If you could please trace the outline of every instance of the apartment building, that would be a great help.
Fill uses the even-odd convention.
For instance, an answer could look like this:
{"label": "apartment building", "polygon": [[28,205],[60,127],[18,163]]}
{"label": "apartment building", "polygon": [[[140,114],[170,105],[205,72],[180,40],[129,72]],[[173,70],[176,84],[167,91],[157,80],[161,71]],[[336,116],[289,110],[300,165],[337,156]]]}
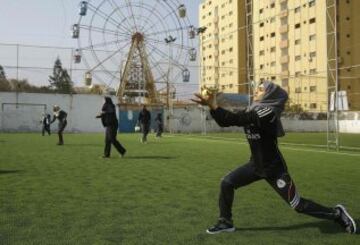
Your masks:
{"label": "apartment building", "polygon": [[207,28],[205,32],[200,35],[200,86],[218,86],[220,90],[226,93],[247,93],[246,76],[245,32],[245,5],[244,0],[203,0],[199,6],[199,26]]}
{"label": "apartment building", "polygon": [[254,76],[255,80],[271,80],[280,85],[288,91],[290,105],[300,108],[307,111],[327,111],[327,67],[326,10],[326,1],[322,0],[270,0],[266,1],[260,0],[253,0],[253,5],[254,61]]}
{"label": "apartment building", "polygon": [[343,90],[347,92],[348,101],[350,110],[360,110],[360,29],[359,25],[360,21],[360,1],[356,0],[338,0],[337,11],[338,15],[337,19],[338,47],[338,64],[339,90]]}

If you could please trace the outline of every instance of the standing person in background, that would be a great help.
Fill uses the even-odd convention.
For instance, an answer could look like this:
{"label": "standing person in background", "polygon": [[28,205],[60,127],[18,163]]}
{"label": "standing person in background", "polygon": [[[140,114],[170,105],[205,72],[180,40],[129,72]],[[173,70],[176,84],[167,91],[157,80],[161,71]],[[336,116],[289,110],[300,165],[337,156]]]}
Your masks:
{"label": "standing person in background", "polygon": [[59,122],[58,125],[58,134],[59,140],[57,144],[58,145],[63,145],[64,143],[63,136],[63,132],[67,124],[67,113],[64,111],[59,109],[61,108],[57,105],[54,105],[53,108],[53,113],[54,113],[52,121],[49,123],[52,124],[57,118]]}
{"label": "standing person in background", "polygon": [[158,113],[155,119],[156,127],[157,125],[156,132],[157,132],[156,135],[157,138],[160,138],[162,134],[163,130],[163,125],[162,114],[160,113]]}
{"label": "standing person in background", "polygon": [[51,135],[50,124],[51,118],[50,114],[46,113],[44,113],[41,121],[42,125],[42,136],[46,135],[45,134],[45,130],[47,132],[49,136]]}
{"label": "standing person in background", "polygon": [[151,119],[151,115],[149,111],[147,110],[146,105],[143,105],[143,108],[139,115],[138,120],[138,121],[141,126],[142,133],[143,135],[141,141],[142,143],[146,143],[147,141],[147,136],[150,130]]}
{"label": "standing person in background", "polygon": [[102,123],[105,128],[106,128],[105,139],[105,143],[104,154],[103,158],[108,158],[110,157],[111,149],[111,145],[112,143],[123,158],[127,150],[120,144],[120,142],[116,139],[118,127],[118,121],[116,115],[115,105],[113,103],[111,98],[109,97],[105,97],[105,102],[102,108],[102,112],[95,118],[101,118]]}

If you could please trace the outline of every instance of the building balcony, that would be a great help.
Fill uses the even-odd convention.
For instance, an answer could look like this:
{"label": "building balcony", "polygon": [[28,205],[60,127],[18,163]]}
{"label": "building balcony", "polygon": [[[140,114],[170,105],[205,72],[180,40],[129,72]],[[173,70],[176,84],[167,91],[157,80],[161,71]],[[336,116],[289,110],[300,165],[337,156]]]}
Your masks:
{"label": "building balcony", "polygon": [[282,56],[280,59],[280,63],[282,64],[290,62],[289,61],[289,56],[287,55]]}
{"label": "building balcony", "polygon": [[282,33],[287,33],[289,30],[288,25],[282,25],[281,27],[280,25],[279,31],[282,35]]}
{"label": "building balcony", "polygon": [[219,18],[220,17],[216,16],[213,18],[213,22],[215,23],[218,23],[219,22]]}
{"label": "building balcony", "polygon": [[281,77],[288,78],[289,76],[289,71],[287,70],[283,71],[282,71],[280,75]]}
{"label": "building balcony", "polygon": [[288,10],[286,9],[287,10],[282,10],[280,13],[280,18],[285,17],[289,16],[288,15]]}
{"label": "building balcony", "polygon": [[284,48],[288,48],[289,44],[289,41],[287,40],[283,40],[279,42],[281,43],[279,45],[281,49]]}

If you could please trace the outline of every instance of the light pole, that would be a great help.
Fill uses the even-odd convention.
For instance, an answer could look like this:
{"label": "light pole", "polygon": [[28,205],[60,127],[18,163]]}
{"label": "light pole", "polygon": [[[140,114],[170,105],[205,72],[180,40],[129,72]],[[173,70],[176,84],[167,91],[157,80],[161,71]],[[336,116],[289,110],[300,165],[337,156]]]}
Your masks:
{"label": "light pole", "polygon": [[169,47],[168,71],[167,75],[166,90],[167,88],[166,97],[167,95],[166,101],[168,113],[167,118],[166,117],[167,121],[168,128],[170,133],[172,133],[171,127],[170,124],[171,122],[170,117],[172,116],[172,112],[170,109],[170,88],[171,62],[172,56],[171,43],[175,42],[176,40],[176,38],[175,38],[170,35],[170,36],[164,39],[166,43]]}
{"label": "light pole", "polygon": [[[201,111],[202,129],[202,134],[205,135],[207,134],[207,130],[206,125],[207,121],[206,120],[206,111],[204,107],[202,105],[201,107]],[[199,37],[199,50],[202,50],[202,33],[203,35],[208,27],[200,27],[197,29],[197,33]],[[202,82],[201,80],[203,77],[204,73],[202,65],[202,60],[203,60],[202,56],[204,55],[201,55],[200,58],[200,77],[199,75],[200,83],[200,91]],[[202,52],[204,51],[200,51]]]}

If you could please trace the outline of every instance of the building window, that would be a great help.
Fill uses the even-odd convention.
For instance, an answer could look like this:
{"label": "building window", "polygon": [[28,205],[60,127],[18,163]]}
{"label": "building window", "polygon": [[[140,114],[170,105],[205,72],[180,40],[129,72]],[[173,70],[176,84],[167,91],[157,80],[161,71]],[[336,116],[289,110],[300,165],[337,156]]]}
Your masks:
{"label": "building window", "polygon": [[233,23],[230,23],[229,26],[230,29],[233,25]]}
{"label": "building window", "polygon": [[227,51],[223,50],[222,49],[221,54],[225,54],[225,52]]}
{"label": "building window", "polygon": [[276,51],[276,47],[271,47],[270,52],[272,53]]}
{"label": "building window", "polygon": [[229,62],[229,64],[233,64],[233,59],[230,59]]}
{"label": "building window", "polygon": [[315,86],[310,86],[310,92],[316,92],[317,87]]}
{"label": "building window", "polygon": [[301,59],[301,55],[297,55],[296,57],[295,55],[295,61],[300,61]]}
{"label": "building window", "polygon": [[309,20],[309,24],[312,24],[316,22],[316,18],[312,18]]}
{"label": "building window", "polygon": [[315,6],[316,2],[315,0],[309,0],[309,7],[311,7]]}
{"label": "building window", "polygon": [[230,11],[229,14],[230,17],[233,13],[233,11]]}
{"label": "building window", "polygon": [[259,12],[259,14],[262,14],[263,13],[263,9],[260,9]]}
{"label": "building window", "polygon": [[297,87],[296,89],[295,87],[295,93],[301,93],[301,87]]}
{"label": "building window", "polygon": [[263,56],[265,52],[263,51],[265,50],[261,50],[259,53],[260,56]]}
{"label": "building window", "polygon": [[270,8],[274,8],[275,7],[275,3],[271,3],[270,6]]}
{"label": "building window", "polygon": [[296,72],[295,73],[295,77],[298,77],[302,74],[300,73],[302,72],[298,71]]}
{"label": "building window", "polygon": [[294,10],[295,13],[299,13],[301,11],[301,7],[299,6],[300,7],[296,7]]}
{"label": "building window", "polygon": [[310,103],[310,109],[316,109],[317,108],[317,104],[315,103]]}
{"label": "building window", "polygon": [[282,87],[287,87],[288,85],[289,80],[287,79],[282,79]]}
{"label": "building window", "polygon": [[295,29],[297,29],[301,27],[301,25],[302,24],[298,23],[296,24],[295,25]]}
{"label": "building window", "polygon": [[276,76],[271,76],[271,80],[274,81],[276,80]]}
{"label": "building window", "polygon": [[299,45],[301,43],[301,39],[296,39],[295,41],[295,45]]}
{"label": "building window", "polygon": [[264,41],[264,36],[261,36],[260,39],[260,41]]}
{"label": "building window", "polygon": [[260,27],[264,27],[264,22],[263,22],[259,24]]}
{"label": "building window", "polygon": [[316,39],[316,34],[313,34],[309,36],[309,41],[317,40]]}
{"label": "building window", "polygon": [[232,76],[233,74],[232,70],[231,72],[230,70],[229,75]]}
{"label": "building window", "polygon": [[272,61],[270,65],[272,66],[270,67],[275,67],[276,66],[276,62],[274,61]]}
{"label": "building window", "polygon": [[310,69],[309,72],[309,74],[313,75],[317,73],[317,71],[315,67],[314,69]]}
{"label": "building window", "polygon": [[229,52],[232,52],[233,51],[233,47],[230,47],[229,50]]}
{"label": "building window", "polygon": [[314,52],[310,52],[309,55],[310,58],[315,58],[316,56],[316,51],[312,51]]}
{"label": "building window", "polygon": [[275,32],[274,32],[270,34],[271,37],[275,37]]}
{"label": "building window", "polygon": [[261,71],[264,67],[264,65],[262,64],[260,64],[259,68]]}
{"label": "building window", "polygon": [[270,23],[274,23],[276,20],[276,18],[275,17],[271,17],[270,19]]}

